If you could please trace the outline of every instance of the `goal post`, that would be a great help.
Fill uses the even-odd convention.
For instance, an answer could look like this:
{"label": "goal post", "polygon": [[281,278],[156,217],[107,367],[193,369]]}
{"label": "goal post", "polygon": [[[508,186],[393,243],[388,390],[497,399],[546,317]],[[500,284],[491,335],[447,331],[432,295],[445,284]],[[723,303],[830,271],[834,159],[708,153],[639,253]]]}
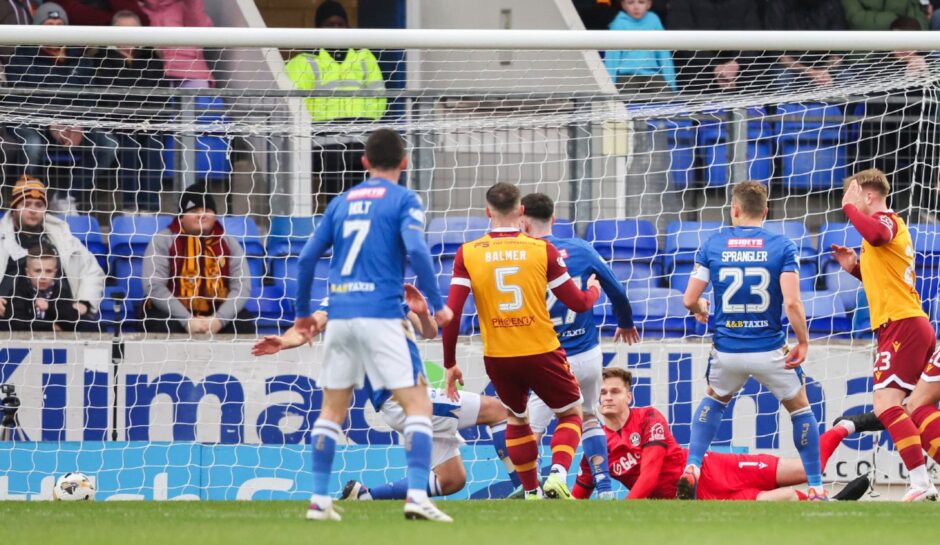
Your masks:
{"label": "goal post", "polygon": [[[917,285],[933,323],[940,321],[940,269],[937,88],[940,36],[925,32],[640,32],[218,28],[8,27],[0,38],[4,79],[0,81],[0,141],[3,150],[4,206],[9,207],[10,186],[25,173],[49,185],[49,202],[96,258],[108,278],[99,312],[106,334],[76,334],[30,330],[0,333],[0,384],[13,385],[19,402],[16,427],[29,441],[0,441],[0,499],[48,499],[54,477],[76,470],[96,478],[100,499],[301,499],[311,492],[308,434],[319,412],[322,343],[262,359],[249,354],[257,335],[280,332],[293,321],[298,254],[330,197],[362,179],[361,144],[375,127],[393,127],[406,139],[410,163],[403,182],[419,193],[428,210],[427,238],[441,287],[446,293],[457,247],[487,231],[483,194],[497,180],[547,194],[556,201],[556,233],[585,239],[607,260],[627,292],[643,342],[630,348],[610,341],[616,321],[606,297],[594,309],[607,364],[634,372],[636,404],[652,404],[666,416],[679,443],[688,443],[694,406],[703,394],[711,338],[681,305],[697,247],[726,219],[732,184],[751,178],[767,185],[771,199],[767,227],[792,239],[799,248],[801,287],[812,337],[806,370],[810,400],[823,427],[840,415],[871,409],[871,344],[865,299],[855,278],[841,272],[827,250],[830,244],[860,245],[860,240],[840,211],[842,180],[854,171],[874,166],[886,171],[894,189],[893,206],[909,224],[915,241]],[[152,296],[142,275],[146,245],[178,215],[180,192],[195,185],[215,196],[224,227],[245,252],[245,308],[252,313],[257,334],[157,336],[143,332],[137,312]],[[355,395],[332,488],[353,477],[373,486],[405,475],[401,440],[361,394]],[[717,448],[795,456],[788,419],[770,392],[751,381],[735,401],[716,440]],[[198,48],[212,74],[213,87],[194,88],[168,72],[130,82],[101,67],[104,55],[132,47]],[[902,483],[905,473],[885,434],[848,439],[827,467],[826,480],[839,483],[870,472],[878,483]],[[500,497],[509,485],[485,426],[461,430],[468,484],[456,497]],[[318,49],[370,49],[382,78],[367,85],[325,81],[314,57],[289,74],[290,59]],[[617,50],[668,51],[675,65],[675,80],[613,78],[603,60]],[[493,394],[483,368],[478,316],[468,304],[457,354],[470,391]],[[443,383],[441,343],[429,340],[420,346],[431,384]],[[75,69],[50,80],[43,44],[58,44],[57,62]],[[314,299],[326,296],[325,260],[317,269]]]}

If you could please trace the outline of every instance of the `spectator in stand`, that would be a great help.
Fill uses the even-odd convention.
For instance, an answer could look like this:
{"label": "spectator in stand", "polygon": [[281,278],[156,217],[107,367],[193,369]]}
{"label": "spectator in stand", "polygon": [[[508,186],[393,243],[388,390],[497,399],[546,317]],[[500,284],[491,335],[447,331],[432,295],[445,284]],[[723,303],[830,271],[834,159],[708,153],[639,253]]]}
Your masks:
{"label": "spectator in stand", "polygon": [[25,274],[18,275],[8,284],[11,290],[0,297],[0,329],[16,331],[46,332],[51,331],[71,331],[100,332],[97,317],[90,313],[83,315],[79,312],[79,303],[73,296],[67,282],[63,281],[60,272],[59,257],[54,247],[42,244],[36,244],[29,249],[25,261]]}
{"label": "spectator in stand", "polygon": [[[374,54],[368,49],[321,49],[314,53],[304,53],[294,56],[286,66],[286,73],[297,89],[303,90],[370,91],[381,92],[385,90],[384,77]],[[333,143],[316,145],[313,152],[313,169],[320,177],[320,208],[324,207],[331,198],[363,180],[366,176],[361,162],[365,145],[360,141],[336,136]],[[306,99],[306,107],[315,123],[343,122],[373,122],[380,119],[386,112],[386,97],[328,97],[320,96]],[[332,0],[327,0],[318,7],[315,16],[316,28],[349,29],[348,15],[342,5]]]}
{"label": "spectator in stand", "polygon": [[[168,97],[152,95],[146,90],[166,85],[162,60],[153,48],[130,46],[108,47],[100,52],[94,82],[95,87],[108,87],[111,93],[103,97],[100,103],[102,108],[121,113],[124,118],[144,121],[158,112],[167,105]],[[125,212],[159,212],[163,171],[162,150],[163,146],[157,134],[143,131],[111,133],[111,138],[117,140],[119,148],[118,179],[122,195],[123,208]],[[119,11],[113,15],[112,25],[137,27],[141,26],[141,21],[134,11]]]}
{"label": "spectator in stand", "polygon": [[929,30],[940,30],[940,0],[930,0],[925,6],[925,11],[928,17],[929,25]]}
{"label": "spectator in stand", "polygon": [[[615,50],[605,52],[605,67],[621,93],[660,93],[677,90],[675,71],[671,53],[664,50]],[[620,0],[621,9],[609,26],[610,30],[665,30],[658,16],[650,10],[652,6],[652,0]]]}
{"label": "spectator in stand", "polygon": [[842,0],[848,25],[851,30],[890,30],[892,23],[899,17],[903,16],[915,19],[920,26],[920,30],[928,29],[928,18],[922,0]]}
{"label": "spectator in stand", "polygon": [[141,6],[139,0],[57,0],[68,14],[72,25],[90,26],[111,26],[114,15],[120,11],[129,11],[135,14],[145,27],[149,24],[149,20]]}
{"label": "spectator in stand", "polygon": [[616,0],[573,0],[573,3],[584,25],[586,30],[606,30],[613,19],[619,11],[616,5]]}
{"label": "spectator in stand", "polygon": [[[71,91],[51,98],[47,95],[6,97],[8,102],[35,106],[53,114],[49,106],[61,108],[62,114],[68,118],[76,106],[94,106],[93,102],[80,96],[81,89],[91,83],[94,72],[94,60],[84,55],[84,49],[48,46],[18,46],[6,69],[6,76],[10,86],[49,89],[60,89]],[[117,143],[99,131],[87,131],[73,121],[41,127],[15,126],[9,128],[15,142],[22,145],[24,172],[31,175],[39,175],[46,165],[48,145],[56,145],[70,150],[80,157],[77,175],[72,180],[68,192],[69,202],[61,202],[54,208],[62,211],[89,208],[96,170],[112,164]],[[67,25],[69,21],[66,12],[56,2],[45,2],[37,9],[33,19],[34,24],[47,25]]]}
{"label": "spectator in stand", "polygon": [[[776,0],[765,4],[765,29],[770,30],[795,31],[831,31],[846,30],[847,26],[841,0]],[[781,77],[779,83],[785,86],[811,84],[821,86],[831,85],[836,77],[843,59],[840,55],[820,53],[785,51],[779,56],[778,61]]]}
{"label": "spectator in stand", "polygon": [[[894,60],[893,64],[901,63],[906,73],[912,75],[929,72],[929,67],[925,55],[920,52],[912,50],[898,50],[891,52],[889,61]],[[902,16],[894,20],[890,26],[890,30],[895,31],[918,31],[922,29],[918,20],[911,17]]]}
{"label": "spectator in stand", "polygon": [[[157,49],[164,62],[164,70],[170,86],[185,88],[207,88],[214,87],[215,81],[204,55],[203,49],[196,47],[164,47]],[[203,0],[139,0],[142,9],[149,18],[150,26],[159,27],[211,27],[215,25],[206,12]]]}
{"label": "spectator in stand", "polygon": [[[738,51],[700,51],[696,52],[676,52],[677,78],[681,89],[690,92],[739,90],[750,87],[761,81],[761,73],[767,70],[766,63],[761,60],[758,52]],[[671,0],[669,3],[667,25],[668,30],[763,30],[759,0]]]}
{"label": "spectator in stand", "polygon": [[255,317],[244,309],[250,292],[250,285],[244,251],[236,239],[225,234],[217,219],[215,201],[202,184],[197,184],[185,191],[181,197],[179,215],[168,228],[155,235],[145,253],[143,265],[143,287],[148,299],[137,312],[147,333],[188,333],[194,335],[226,333],[253,334],[256,330]]}
{"label": "spectator in stand", "polygon": [[[33,16],[32,12],[34,8],[31,0],[0,0],[0,25],[31,25]],[[5,127],[0,126],[0,169],[2,169],[2,178],[0,178],[0,184],[4,183],[9,173],[8,166],[14,164],[19,153],[19,147]],[[9,61],[15,50],[14,46],[0,46],[0,82],[5,81],[4,68]]]}
{"label": "spectator in stand", "polygon": [[58,257],[59,275],[63,280],[61,288],[73,301],[72,306],[83,320],[96,321],[104,291],[106,278],[95,257],[71,232],[65,221],[47,213],[46,187],[40,180],[25,175],[14,186],[11,195],[10,211],[0,219],[0,263],[5,269],[4,280],[0,284],[0,293],[12,293],[15,289],[15,279],[26,274],[28,249],[39,245],[53,249]]}
{"label": "spectator in stand", "polygon": [[[34,7],[30,0],[0,0],[0,25],[28,25],[32,24]],[[14,52],[14,48],[9,46],[0,47],[0,64],[5,65]]]}

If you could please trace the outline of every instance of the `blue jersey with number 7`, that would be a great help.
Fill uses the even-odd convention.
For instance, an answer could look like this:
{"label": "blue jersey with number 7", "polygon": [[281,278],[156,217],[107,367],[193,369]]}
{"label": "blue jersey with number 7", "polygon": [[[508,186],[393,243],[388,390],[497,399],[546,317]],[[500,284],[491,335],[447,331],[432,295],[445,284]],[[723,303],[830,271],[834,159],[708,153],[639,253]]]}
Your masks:
{"label": "blue jersey with number 7", "polygon": [[786,342],[786,330],[783,325],[783,297],[779,279],[783,272],[799,272],[797,249],[792,240],[759,227],[740,226],[723,229],[708,239],[698,252],[695,261],[698,266],[692,277],[711,282],[714,287],[714,329],[713,342],[719,352],[743,353],[771,351],[781,348]]}
{"label": "blue jersey with number 7", "polygon": [[301,254],[298,276],[297,316],[310,315],[310,294],[316,262],[331,245],[333,252],[329,272],[330,319],[371,318],[403,318],[403,288],[406,263],[410,263],[418,277],[418,286],[425,295],[432,310],[439,310],[443,305],[424,235],[424,213],[422,205],[416,194],[407,188],[380,178],[372,178],[355,186],[331,201],[312,238],[306,244]]}

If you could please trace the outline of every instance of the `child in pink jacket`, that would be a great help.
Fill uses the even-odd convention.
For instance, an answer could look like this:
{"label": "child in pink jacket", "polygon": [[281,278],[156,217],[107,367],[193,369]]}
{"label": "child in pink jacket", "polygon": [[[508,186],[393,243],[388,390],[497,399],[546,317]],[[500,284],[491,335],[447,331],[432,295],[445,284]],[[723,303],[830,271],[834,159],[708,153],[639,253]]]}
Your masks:
{"label": "child in pink jacket", "polygon": [[[202,48],[182,47],[165,47],[157,49],[164,62],[166,76],[173,86],[188,88],[206,88],[214,86],[215,81],[204,56]],[[212,19],[207,15],[203,0],[140,0],[141,6],[149,18],[151,27],[209,27],[214,26]]]}

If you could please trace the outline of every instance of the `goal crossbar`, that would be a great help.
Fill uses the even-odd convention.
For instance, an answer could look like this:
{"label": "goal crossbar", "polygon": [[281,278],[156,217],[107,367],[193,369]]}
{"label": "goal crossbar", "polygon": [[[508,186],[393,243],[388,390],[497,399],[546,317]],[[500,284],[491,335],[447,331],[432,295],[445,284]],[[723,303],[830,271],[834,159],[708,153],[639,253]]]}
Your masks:
{"label": "goal crossbar", "polygon": [[348,47],[382,49],[567,50],[589,49],[748,50],[766,50],[845,51],[857,49],[861,43],[867,51],[888,51],[901,49],[940,50],[940,34],[931,32],[897,31],[817,31],[797,32],[775,31],[693,31],[625,32],[556,30],[418,29],[311,29],[289,28],[221,28],[54,26],[25,26],[9,25],[0,36],[0,45],[41,45],[53,43],[69,46],[115,46],[131,43],[141,46],[190,46],[196,44],[203,47],[271,47],[293,49]]}

